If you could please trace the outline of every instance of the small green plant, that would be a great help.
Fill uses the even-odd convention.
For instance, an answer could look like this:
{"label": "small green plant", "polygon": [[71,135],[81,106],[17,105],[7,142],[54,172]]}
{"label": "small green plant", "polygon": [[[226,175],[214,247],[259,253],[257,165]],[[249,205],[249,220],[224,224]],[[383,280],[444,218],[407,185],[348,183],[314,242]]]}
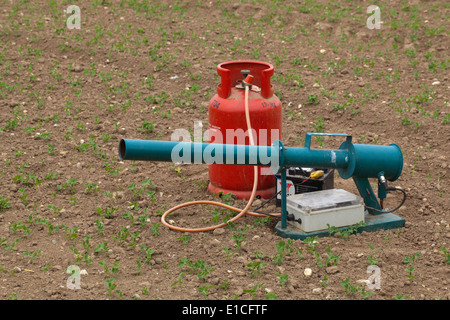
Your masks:
{"label": "small green plant", "polygon": [[96,221],[96,225],[98,233],[101,236],[103,236],[103,232],[104,224],[101,219],[97,219]]}
{"label": "small green plant", "polygon": [[288,274],[284,274],[278,273],[276,274],[280,279],[280,285],[282,286],[286,284],[288,280],[289,276]]}
{"label": "small green plant", "polygon": [[352,226],[341,228],[337,228],[328,224],[327,224],[329,236],[334,235],[340,237],[341,237],[345,240],[347,240],[350,235],[355,234],[357,233],[359,228],[367,225],[364,223],[366,222],[362,221]]}
{"label": "small green plant", "polygon": [[303,250],[299,248],[296,248],[295,250],[298,258],[297,258],[299,262],[303,257]]}
{"label": "small green plant", "polygon": [[7,300],[18,300],[18,297],[16,293],[13,293],[9,296],[8,296]]}
{"label": "small green plant", "polygon": [[144,263],[145,263],[149,262],[152,258],[152,256],[156,251],[156,249],[152,249],[146,245],[144,244],[142,244],[141,247],[141,251],[144,252],[146,257],[145,258]]}
{"label": "small green plant", "polygon": [[90,252],[91,245],[90,243],[90,239],[93,237],[90,235],[86,236],[85,236],[83,241],[81,241],[82,244],[86,252]]}
{"label": "small green plant", "polygon": [[319,102],[318,96],[314,94],[312,94],[308,96],[307,101],[306,103],[309,104],[318,104]]}
{"label": "small green plant", "polygon": [[268,264],[260,261],[264,256],[264,254],[262,253],[255,252],[255,256],[257,260],[258,259],[257,261],[253,261],[247,264],[247,266],[248,270],[252,272],[252,277],[255,278],[259,277],[260,273],[262,268]]}
{"label": "small green plant", "polygon": [[227,277],[224,282],[225,283],[219,284],[219,287],[223,289],[224,290],[228,290],[229,284],[229,280]]}
{"label": "small green plant", "polygon": [[402,121],[402,125],[407,126],[413,124],[413,121],[409,120],[407,116],[406,115],[403,119],[402,117],[401,123]]}
{"label": "small green plant", "polygon": [[31,257],[32,264],[33,264],[36,262],[34,261],[38,254],[42,252],[41,248],[40,250],[32,252],[29,251],[25,251],[24,254],[25,257]]}
{"label": "small green plant", "polygon": [[58,215],[62,210],[62,208],[60,209],[58,209],[55,205],[51,204],[52,205],[48,205],[47,208],[53,210],[54,216],[57,217]]}
{"label": "small green plant", "polygon": [[189,241],[190,241],[191,237],[187,235],[183,235],[177,238],[177,239],[182,241],[183,245],[185,245],[186,246]]}
{"label": "small green plant", "polygon": [[153,123],[147,121],[143,121],[142,124],[142,125],[138,130],[142,132],[147,133],[147,134],[152,132],[153,131],[155,127]]}
{"label": "small green plant", "polygon": [[178,276],[178,280],[174,281],[171,285],[172,286],[176,286],[174,285],[179,284],[180,288],[182,287],[182,279],[186,274],[183,272],[181,272]]}
{"label": "small green plant", "polygon": [[337,265],[338,261],[340,258],[341,257],[332,253],[330,247],[328,246],[326,250],[327,252],[327,257],[323,263],[322,260],[320,256],[316,253],[316,257],[318,261],[317,260],[317,265],[320,267],[327,267],[331,265]]}
{"label": "small green plant", "polygon": [[13,231],[14,236],[17,232],[17,231],[21,230],[28,239],[29,234],[30,236],[31,230],[21,221],[16,221],[18,222],[10,223],[9,228],[9,229],[13,230]]}
{"label": "small green plant", "polygon": [[113,278],[110,278],[105,281],[105,284],[108,288],[108,293],[110,297],[112,293],[112,292],[117,286],[114,282],[115,280],[114,276]]}
{"label": "small green plant", "polygon": [[262,227],[269,224],[271,220],[271,217],[269,216],[265,216],[267,217],[257,217],[254,222],[255,227],[256,226],[260,226]]}
{"label": "small green plant", "polygon": [[100,189],[98,185],[94,183],[86,183],[84,184],[86,188],[86,193],[97,193],[99,190]]}
{"label": "small green plant", "polygon": [[231,237],[235,242],[235,249],[237,252],[245,241],[246,240],[244,235],[242,234],[235,234]]}
{"label": "small green plant", "polygon": [[113,216],[114,212],[119,210],[119,207],[113,208],[115,207],[107,207],[104,209],[99,208],[101,207],[96,207],[96,212],[100,214],[103,218],[107,219],[111,219],[115,216]]}
{"label": "small green plant", "polygon": [[134,273],[138,275],[141,275],[141,271],[142,267],[144,264],[138,259],[136,259],[137,266],[137,270]]}
{"label": "small green plant", "polygon": [[69,187],[72,194],[75,193],[75,185],[78,181],[77,180],[73,178],[70,178],[61,185],[57,185],[57,189],[60,190],[67,190]]}
{"label": "small green plant", "polygon": [[184,257],[185,258],[182,258],[178,265],[181,268],[185,266],[187,266],[188,267],[191,274],[196,274],[198,278],[204,282],[206,282],[207,278],[209,274],[213,269],[213,266],[207,267],[205,260],[197,260],[193,262]]}
{"label": "small green plant", "polygon": [[102,242],[104,243],[99,243],[97,247],[94,250],[95,253],[98,253],[103,252],[103,253],[106,257],[108,253],[108,246],[107,242]]}
{"label": "small green plant", "polygon": [[151,231],[155,238],[156,237],[159,235],[159,225],[160,227],[161,223],[154,223],[151,228]]}
{"label": "small green plant", "polygon": [[378,260],[374,258],[373,259],[373,254],[378,251],[380,250],[378,249],[374,249],[373,245],[372,245],[369,243],[366,244],[370,247],[371,251],[371,253],[368,257],[368,261],[369,265],[376,265],[378,262]]}
{"label": "small green plant", "polygon": [[78,235],[77,233],[78,229],[76,228],[72,228],[66,232],[66,236],[68,240],[72,240],[75,241],[77,239]]}
{"label": "small green plant", "polygon": [[275,300],[279,297],[278,296],[276,293],[272,292],[267,292],[265,296],[266,299],[269,300]]}
{"label": "small green plant", "polygon": [[237,253],[238,252],[230,250],[227,246],[225,246],[221,248],[225,251],[226,255],[226,261],[228,262],[230,257],[231,257]]}
{"label": "small green plant", "polygon": [[444,253],[444,259],[447,264],[450,264],[450,253],[448,253],[446,247],[442,247],[440,250]]}
{"label": "small green plant", "polygon": [[304,243],[310,246],[309,247],[305,249],[308,251],[315,252],[316,249],[314,248],[318,245],[317,236],[313,236],[315,237],[307,237],[304,239]]}
{"label": "small green plant", "polygon": [[358,285],[354,285],[350,284],[350,278],[346,278],[341,282],[341,286],[343,286],[345,291],[346,296],[351,296],[355,297],[356,293],[360,293],[361,294],[363,299],[365,299],[369,298],[372,294],[372,292],[368,292],[364,291],[366,290],[365,286]]}
{"label": "small green plant", "polygon": [[288,239],[286,242],[282,240],[277,243],[276,245],[277,255],[276,253],[272,259],[272,260],[276,265],[280,265],[285,259],[285,256],[289,256],[294,250],[291,246],[291,245],[293,241],[292,239]]}
{"label": "small green plant", "polygon": [[411,266],[407,268],[408,274],[407,276],[409,279],[411,283],[415,277],[415,275],[413,275],[413,271],[416,269],[413,266],[413,264],[416,258],[417,258],[420,256],[420,252],[417,252],[411,256],[407,256],[403,259],[403,263],[406,265],[408,265],[410,264]]}
{"label": "small green plant", "polygon": [[208,296],[209,290],[214,287],[213,285],[209,286],[207,285],[205,285],[198,288],[199,293],[200,292],[203,293],[205,297]]}
{"label": "small green plant", "polygon": [[324,279],[320,281],[320,283],[323,287],[327,287],[328,283],[328,276],[325,274],[323,278]]}
{"label": "small green plant", "polygon": [[247,293],[251,295],[252,297],[252,299],[253,301],[258,290],[264,283],[259,283],[261,284],[258,284],[254,286],[250,289],[245,289],[244,288],[243,293]]}

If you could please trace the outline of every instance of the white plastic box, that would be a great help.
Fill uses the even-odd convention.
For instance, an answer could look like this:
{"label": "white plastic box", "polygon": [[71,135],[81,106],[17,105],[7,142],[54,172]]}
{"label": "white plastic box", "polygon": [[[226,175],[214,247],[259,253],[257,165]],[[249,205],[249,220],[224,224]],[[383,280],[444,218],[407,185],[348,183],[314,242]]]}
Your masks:
{"label": "white plastic box", "polygon": [[341,189],[329,189],[318,191],[298,194],[287,197],[287,215],[294,215],[294,221],[286,221],[290,224],[306,232],[310,232],[324,230],[328,230],[328,225],[331,227],[343,227],[353,225],[365,220],[364,213],[365,212],[363,199],[361,197]]}

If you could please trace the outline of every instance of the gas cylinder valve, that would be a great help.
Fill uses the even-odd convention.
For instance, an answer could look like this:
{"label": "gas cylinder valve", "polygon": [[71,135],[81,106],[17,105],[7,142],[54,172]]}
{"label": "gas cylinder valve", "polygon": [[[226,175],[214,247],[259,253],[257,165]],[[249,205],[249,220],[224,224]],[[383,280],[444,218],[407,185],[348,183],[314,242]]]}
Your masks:
{"label": "gas cylinder valve", "polygon": [[244,80],[243,79],[243,83],[244,89],[247,85],[251,91],[252,88],[253,78],[253,76],[252,75],[248,74]]}

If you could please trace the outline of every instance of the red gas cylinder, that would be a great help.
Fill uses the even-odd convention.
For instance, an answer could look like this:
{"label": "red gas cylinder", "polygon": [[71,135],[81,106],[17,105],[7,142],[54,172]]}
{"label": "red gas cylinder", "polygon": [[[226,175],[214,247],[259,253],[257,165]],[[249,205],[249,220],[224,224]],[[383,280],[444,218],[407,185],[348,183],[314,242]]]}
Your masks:
{"label": "red gas cylinder", "polygon": [[[249,111],[254,141],[256,145],[270,146],[276,140],[281,140],[282,115],[281,102],[275,94],[270,80],[274,72],[274,67],[268,63],[253,61],[232,61],[219,64],[216,69],[222,81],[217,87],[217,93],[211,100],[209,106],[209,143],[236,144],[250,144],[245,114],[245,91],[242,81],[248,75],[254,76],[249,95]],[[254,168],[250,165],[232,165],[214,164],[209,166],[209,173],[210,183],[207,190],[212,193],[233,193],[240,199],[249,199],[252,191],[254,178]],[[258,183],[256,195],[266,199],[276,194],[276,180],[269,167],[259,167]]]}

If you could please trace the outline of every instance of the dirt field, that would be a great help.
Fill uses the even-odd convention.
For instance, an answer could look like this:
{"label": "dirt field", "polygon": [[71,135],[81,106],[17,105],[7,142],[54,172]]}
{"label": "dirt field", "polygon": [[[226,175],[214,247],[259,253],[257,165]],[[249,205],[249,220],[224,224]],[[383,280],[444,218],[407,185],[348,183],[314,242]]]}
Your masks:
{"label": "dirt field", "polygon": [[[192,300],[272,299],[285,300],[341,300],[450,299],[450,276],[449,177],[450,159],[449,54],[449,4],[445,1],[325,1],[321,0],[161,1],[18,1],[0,0],[0,298],[24,300],[89,300],[93,299]],[[283,144],[302,148],[306,132],[317,131],[352,134],[354,142],[385,145],[397,143],[403,151],[404,165],[401,177],[392,184],[407,190],[407,201],[396,213],[407,221],[404,228],[375,232],[317,238],[317,242],[289,241],[275,234],[276,218],[265,219],[245,216],[229,227],[201,233],[182,233],[170,230],[159,222],[163,211],[190,200],[214,200],[206,190],[209,181],[207,165],[120,161],[117,150],[120,139],[169,140],[175,128],[192,129],[196,120],[208,124],[208,106],[220,80],[215,69],[218,63],[235,60],[255,60],[274,64],[275,71],[272,82],[283,107]],[[206,206],[184,208],[170,217],[174,224],[194,227],[212,225],[227,214]],[[380,29],[368,29],[366,8],[378,4],[382,23]],[[80,8],[80,30],[65,25],[72,13],[63,11],[73,4]],[[366,287],[369,265],[379,267],[380,289]],[[357,192],[353,182],[335,176],[335,187]],[[396,206],[402,198],[393,192],[387,199],[387,208]],[[219,200],[243,208],[247,202],[225,197]],[[263,210],[280,212],[273,202]]]}

